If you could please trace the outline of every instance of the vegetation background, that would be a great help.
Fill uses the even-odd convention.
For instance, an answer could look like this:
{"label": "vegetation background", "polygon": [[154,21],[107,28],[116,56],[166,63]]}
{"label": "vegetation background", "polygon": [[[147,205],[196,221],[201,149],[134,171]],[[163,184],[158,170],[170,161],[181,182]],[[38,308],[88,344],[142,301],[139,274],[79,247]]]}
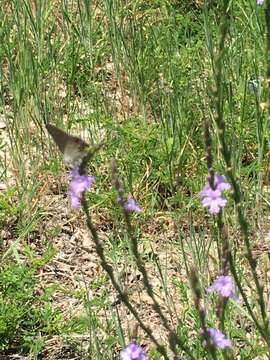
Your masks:
{"label": "vegetation background", "polygon": [[[160,353],[119,298],[100,262],[87,229],[83,212],[71,210],[67,193],[68,185],[67,168],[43,126],[47,121],[94,144],[105,138],[105,145],[91,162],[89,171],[95,178],[95,186],[86,194],[89,208],[107,259],[143,323],[149,327],[157,340],[167,348],[168,358],[173,359],[168,338],[168,331],[153,308],[153,300],[146,290],[141,272],[130,248],[130,240],[120,208],[115,202],[116,192],[112,185],[111,159],[117,159],[118,175],[126,192],[137,200],[144,212],[131,216],[139,251],[159,304],[171,327],[197,360],[214,358],[206,351],[201,338],[201,319],[194,303],[190,281],[191,268],[196,270],[205,303],[208,327],[217,327],[216,298],[204,292],[220,272],[220,234],[217,217],[209,215],[201,205],[199,194],[206,180],[208,172],[205,149],[204,126],[210,124],[215,172],[224,174],[228,171],[222,150],[215,103],[219,101],[226,126],[224,138],[231,155],[231,170],[241,189],[243,214],[248,221],[252,256],[256,266],[252,267],[246,256],[247,250],[236,215],[238,206],[230,195],[222,218],[230,244],[235,268],[255,317],[265,325],[263,333],[244,303],[229,302],[222,326],[225,333],[234,342],[232,350],[216,351],[215,359],[269,359],[270,332],[266,320],[269,316],[269,96],[267,81],[269,45],[267,41],[267,16],[270,12],[270,2],[260,6],[253,0],[212,1],[140,0],[132,1],[110,0],[2,0],[0,8],[0,246],[0,359],[118,359],[120,351],[134,338],[146,349],[149,359],[164,359]],[[253,278],[254,267],[263,287],[264,319]],[[220,53],[219,46],[224,15],[229,22],[224,51]],[[221,54],[222,77],[216,94],[217,57]],[[191,358],[179,347],[177,355]]]}

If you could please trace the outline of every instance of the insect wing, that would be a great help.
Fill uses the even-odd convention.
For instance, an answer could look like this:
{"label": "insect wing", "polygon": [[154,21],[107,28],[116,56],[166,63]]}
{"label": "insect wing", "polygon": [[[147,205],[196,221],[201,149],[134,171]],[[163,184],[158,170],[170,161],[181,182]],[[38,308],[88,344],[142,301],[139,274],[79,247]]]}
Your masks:
{"label": "insect wing", "polygon": [[86,148],[88,148],[88,144],[79,138],[73,136],[68,134],[62,130],[50,124],[46,124],[46,127],[49,133],[52,137],[60,150],[64,156],[64,160],[68,163],[73,166],[79,166],[83,159],[87,154]]}

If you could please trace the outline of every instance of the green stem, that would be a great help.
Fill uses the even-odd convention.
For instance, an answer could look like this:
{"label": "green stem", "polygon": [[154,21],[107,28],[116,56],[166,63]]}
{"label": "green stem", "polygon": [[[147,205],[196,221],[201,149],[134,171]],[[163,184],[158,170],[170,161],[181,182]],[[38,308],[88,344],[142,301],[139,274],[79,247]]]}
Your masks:
{"label": "green stem", "polygon": [[94,242],[96,251],[100,259],[102,268],[105,270],[109,277],[114,288],[119,295],[120,299],[125,305],[135,318],[142,329],[148,335],[151,340],[156,346],[159,353],[163,355],[165,360],[169,360],[169,358],[164,347],[165,346],[160,345],[156,338],[152,334],[152,330],[144,324],[141,320],[137,311],[133,307],[129,301],[128,295],[123,291],[118,283],[115,278],[112,266],[107,263],[103,247],[100,241],[95,227],[92,222],[85,197],[83,195],[82,202],[82,207],[86,215],[86,220],[87,226],[92,235],[92,238]]}
{"label": "green stem", "polygon": [[182,342],[171,328],[159,305],[157,301],[145,267],[141,259],[138,249],[138,244],[136,235],[134,233],[130,220],[129,214],[123,207],[123,211],[127,227],[127,231],[129,236],[131,240],[131,249],[136,261],[137,266],[143,277],[143,282],[148,295],[150,296],[153,302],[153,307],[154,311],[158,314],[161,320],[163,325],[169,333],[169,337],[170,347],[173,353],[177,356],[177,348],[176,350],[177,344],[180,348],[180,349],[190,356],[191,359],[195,359],[189,350]]}
{"label": "green stem", "polygon": [[[241,194],[239,186],[236,181],[233,173],[232,166],[231,154],[225,139],[225,123],[223,113],[223,66],[223,60],[225,52],[225,41],[229,28],[229,0],[223,0],[223,15],[221,23],[221,35],[218,50],[218,55],[215,64],[214,72],[215,78],[216,89],[214,92],[216,111],[215,121],[218,129],[218,136],[221,148],[222,155],[226,165],[226,175],[232,186],[232,194],[236,207],[238,220],[243,236],[247,252],[246,257],[250,266],[258,296],[258,302],[260,307],[261,315],[264,326],[263,332],[260,331],[267,343],[270,344],[269,331],[269,322],[267,319],[263,294],[263,288],[260,284],[256,269],[256,262],[252,255],[251,246],[249,238],[249,234],[248,225],[243,213],[241,205]],[[255,323],[259,330],[262,329],[257,320],[255,321]],[[250,314],[254,321],[255,319],[253,312],[252,311]],[[239,280],[235,278],[238,286]],[[237,274],[234,270],[234,276]],[[248,306],[249,311],[252,309]],[[247,297],[245,302],[247,304]]]}

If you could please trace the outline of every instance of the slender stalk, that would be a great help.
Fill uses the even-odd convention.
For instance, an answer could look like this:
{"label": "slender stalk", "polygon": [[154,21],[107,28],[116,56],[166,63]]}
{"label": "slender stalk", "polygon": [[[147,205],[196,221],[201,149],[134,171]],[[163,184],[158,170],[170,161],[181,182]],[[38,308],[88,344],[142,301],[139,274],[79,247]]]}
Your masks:
{"label": "slender stalk", "polygon": [[[214,67],[215,84],[216,86],[214,93],[216,112],[215,120],[218,130],[218,136],[221,148],[221,152],[226,165],[226,174],[232,186],[232,196],[236,206],[238,220],[243,236],[247,252],[246,257],[250,266],[256,289],[258,296],[258,301],[260,308],[262,321],[264,325],[264,329],[261,333],[269,345],[270,344],[269,329],[269,322],[266,315],[265,303],[263,293],[263,287],[260,283],[256,269],[256,262],[252,255],[249,233],[248,224],[244,216],[241,204],[241,193],[240,188],[236,181],[233,171],[232,166],[231,153],[226,143],[225,128],[225,124],[223,110],[223,60],[225,53],[225,42],[229,28],[229,0],[224,0],[223,3],[222,17],[220,29],[221,34],[218,48],[218,52]],[[240,280],[235,278],[238,286]],[[254,321],[254,313],[250,314]],[[235,276],[236,273],[234,268],[233,275]],[[258,327],[258,322],[256,319],[255,323]],[[260,325],[258,329],[263,329]],[[247,307],[250,311],[250,306]],[[247,298],[246,299],[245,303],[247,302]]]}
{"label": "slender stalk", "polygon": [[[157,313],[161,320],[164,327],[169,333],[169,339],[170,347],[175,356],[177,355],[177,346],[187,354],[189,355],[191,359],[195,359],[189,350],[178,337],[174,331],[172,330],[157,301],[151,284],[145,267],[140,255],[138,248],[138,244],[136,235],[134,233],[132,225],[130,219],[129,212],[122,206],[123,213],[125,221],[127,228],[127,232],[131,241],[131,250],[134,256],[137,266],[143,277],[143,283],[148,295],[149,295],[153,302],[153,310]],[[112,163],[112,171],[114,183],[116,189],[120,200],[120,205],[124,203],[123,198],[123,189],[118,179],[117,172],[117,168],[114,160]]]}
{"label": "slender stalk", "polygon": [[191,288],[192,288],[194,295],[195,306],[198,312],[201,324],[202,332],[202,336],[205,342],[206,347],[207,351],[211,354],[212,359],[216,360],[217,359],[215,347],[212,345],[211,340],[208,329],[207,329],[205,309],[202,302],[202,296],[200,288],[199,280],[197,275],[195,269],[192,269],[190,273]]}
{"label": "slender stalk", "polygon": [[82,200],[82,207],[86,215],[86,220],[87,226],[92,236],[95,245],[95,249],[101,261],[101,265],[108,275],[112,284],[114,288],[118,293],[121,300],[132,314],[138,322],[139,325],[148,336],[151,340],[156,346],[159,353],[163,355],[165,360],[169,360],[169,358],[164,347],[159,343],[153,335],[151,329],[144,324],[140,318],[138,313],[135,309],[131,304],[128,297],[127,293],[122,290],[121,287],[116,280],[112,266],[107,263],[103,247],[100,241],[95,227],[92,222],[85,197],[83,195]]}

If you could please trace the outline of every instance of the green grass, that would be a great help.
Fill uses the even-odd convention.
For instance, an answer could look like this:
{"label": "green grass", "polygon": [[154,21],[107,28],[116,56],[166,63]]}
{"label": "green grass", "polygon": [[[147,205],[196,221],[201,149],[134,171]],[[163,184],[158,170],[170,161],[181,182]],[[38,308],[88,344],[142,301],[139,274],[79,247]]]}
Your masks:
{"label": "green grass", "polygon": [[42,334],[51,334],[58,333],[61,326],[62,321],[60,312],[52,310],[49,297],[45,294],[38,296],[35,292],[38,286],[34,274],[35,266],[21,266],[14,263],[10,263],[1,268],[1,322],[0,332],[1,344],[1,350],[9,349],[11,347],[18,347],[18,351],[22,347],[26,352],[31,351],[36,345],[38,340],[42,342],[42,337],[37,336],[38,333]]}
{"label": "green grass", "polygon": [[[215,96],[218,48],[222,18],[222,2],[212,2],[208,9],[195,1],[102,1],[76,0],[71,1],[13,0],[3,2],[0,11],[0,120],[4,119],[5,125],[0,131],[0,295],[0,354],[27,354],[31,358],[68,358],[64,347],[81,359],[118,359],[120,350],[134,338],[146,348],[150,360],[164,358],[122,303],[116,305],[118,296],[98,258],[92,240],[88,238],[83,212],[73,212],[68,206],[66,166],[43,126],[48,121],[90,142],[97,143],[105,138],[105,144],[89,165],[89,173],[95,177],[95,185],[87,194],[87,201],[107,259],[111,265],[116,278],[142,319],[172,358],[168,334],[151,305],[123,218],[121,209],[115,202],[117,193],[112,186],[111,159],[116,159],[119,176],[126,194],[132,194],[143,209],[142,213],[131,217],[140,253],[159,304],[181,342],[186,344],[195,359],[226,359],[238,357],[242,359],[269,358],[269,329],[264,337],[252,319],[245,302],[237,305],[229,302],[225,310],[225,318],[221,322],[216,313],[217,297],[207,295],[205,290],[217,276],[222,266],[218,253],[224,249],[224,231],[217,217],[210,216],[200,203],[199,194],[207,176],[204,130],[205,122],[210,124],[215,172],[222,174],[229,171],[221,147],[223,138],[229,148],[232,172],[243,193],[241,204],[250,228],[250,239],[256,258],[258,276],[264,288],[265,302],[269,307],[267,275],[270,260],[262,253],[268,251],[269,122],[268,89],[265,85],[265,75],[267,70],[265,8],[256,5],[256,1],[230,1],[229,28],[222,57],[222,77],[219,83],[218,96]],[[238,207],[230,195],[222,217],[231,248],[235,269],[260,325],[263,321],[250,265],[245,257],[247,249],[237,218]],[[208,327],[220,327],[233,341],[233,350],[212,355],[206,351],[201,338],[201,319],[195,305],[189,279],[193,267],[199,277],[202,301],[206,310]],[[221,138],[215,110],[219,100],[226,126],[226,136]],[[258,81],[258,92],[251,90],[248,84],[251,79]],[[48,275],[43,284],[38,272],[39,268]],[[178,356],[189,358],[178,346]]]}

